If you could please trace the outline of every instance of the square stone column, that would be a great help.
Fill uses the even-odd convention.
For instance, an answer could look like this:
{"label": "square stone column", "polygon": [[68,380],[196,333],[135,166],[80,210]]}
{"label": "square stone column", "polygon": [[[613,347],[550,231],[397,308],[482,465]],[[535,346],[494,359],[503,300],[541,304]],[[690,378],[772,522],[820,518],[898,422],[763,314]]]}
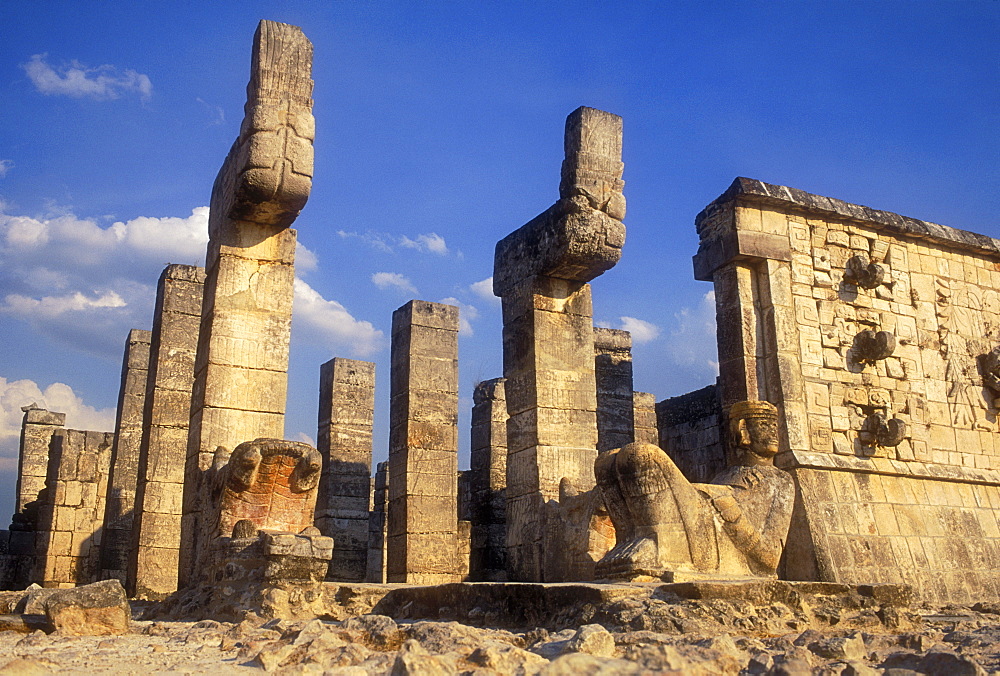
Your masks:
{"label": "square stone column", "polygon": [[129,553],[126,588],[130,594],[143,599],[162,599],[177,589],[183,487],[195,360],[197,350],[205,276],[204,269],[193,266],[173,264],[166,266],[159,279],[153,322],[150,365],[148,374],[134,518]]}
{"label": "square stone column", "polygon": [[376,471],[373,480],[372,507],[369,515],[368,548],[366,582],[379,583],[386,582],[387,509],[388,505],[388,462],[377,463]]}
{"label": "square stone column", "polygon": [[598,451],[603,452],[621,447],[635,440],[634,401],[631,347],[632,343],[630,332],[608,328],[594,327],[595,374],[597,390],[597,403]]}
{"label": "square stone column", "polygon": [[328,576],[330,580],[363,581],[366,575],[368,547],[369,507],[371,487],[372,433],[374,403],[375,363],[341,358],[334,358],[321,366],[317,449],[324,458],[316,511],[316,526],[324,535],[334,538],[334,548]]}
{"label": "square stone column", "polygon": [[507,410],[503,377],[480,382],[474,390],[471,428],[471,523],[470,579],[474,581],[502,581],[506,579],[506,544],[505,503],[507,452]]}
{"label": "square stone column", "polygon": [[112,447],[103,527],[99,579],[118,579],[124,583],[134,519],[139,458],[143,432],[143,414],[150,357],[151,331],[132,329],[127,337],[123,361],[117,411],[115,435]]}
{"label": "square stone column", "polygon": [[417,584],[435,584],[459,580],[456,555],[457,538],[457,489],[458,345],[459,309],[453,306],[414,300],[394,311],[392,319],[390,392],[389,497],[387,563],[387,581]]}
{"label": "square stone column", "polygon": [[205,289],[196,366],[185,474],[180,581],[183,587],[205,568],[199,564],[204,545],[219,533],[207,514],[201,479],[219,446],[232,450],[240,443],[260,438],[281,438],[284,432],[288,355],[293,294],[296,233],[290,227],[308,198],[312,183],[314,123],[312,112],[312,45],[298,27],[262,20],[255,35],[248,95],[241,132],[217,176],[212,193]]}
{"label": "square stone column", "polygon": [[558,501],[560,480],[567,479],[578,492],[594,488],[594,462],[597,456],[597,409],[590,281],[618,262],[625,237],[621,147],[622,118],[599,110],[581,107],[567,118],[564,141],[565,153],[558,203],[500,241],[495,252],[494,293],[502,298],[504,368],[508,414],[508,446],[506,511],[508,571],[514,581],[563,580],[564,570],[545,571],[545,557],[564,545],[547,542],[545,519],[547,501]]}
{"label": "square stone column", "polygon": [[656,445],[659,445],[659,431],[657,425],[656,406],[655,397],[652,393],[633,392],[634,441]]}

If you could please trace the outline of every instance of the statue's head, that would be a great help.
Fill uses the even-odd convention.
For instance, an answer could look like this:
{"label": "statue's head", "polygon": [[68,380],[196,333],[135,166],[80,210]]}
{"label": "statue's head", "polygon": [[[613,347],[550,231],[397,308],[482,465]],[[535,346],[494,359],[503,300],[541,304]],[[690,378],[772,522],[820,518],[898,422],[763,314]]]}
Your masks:
{"label": "statue's head", "polygon": [[730,409],[729,422],[730,435],[736,461],[740,464],[749,465],[770,464],[778,451],[777,408],[767,401],[744,401],[735,403]]}

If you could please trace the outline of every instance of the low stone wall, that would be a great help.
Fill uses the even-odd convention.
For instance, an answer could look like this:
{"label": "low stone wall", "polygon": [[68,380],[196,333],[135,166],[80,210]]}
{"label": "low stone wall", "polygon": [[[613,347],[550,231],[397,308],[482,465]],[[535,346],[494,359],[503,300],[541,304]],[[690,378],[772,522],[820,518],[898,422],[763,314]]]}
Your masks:
{"label": "low stone wall", "polygon": [[689,481],[706,483],[726,467],[724,446],[720,430],[724,422],[716,385],[711,385],[696,391],[661,401],[655,405],[660,447],[666,452]]}

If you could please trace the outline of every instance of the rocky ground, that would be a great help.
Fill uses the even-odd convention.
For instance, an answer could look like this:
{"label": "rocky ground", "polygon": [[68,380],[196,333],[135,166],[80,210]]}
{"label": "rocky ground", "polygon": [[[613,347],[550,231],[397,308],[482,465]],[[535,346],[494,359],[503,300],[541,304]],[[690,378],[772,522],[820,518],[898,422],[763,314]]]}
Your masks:
{"label": "rocky ground", "polygon": [[251,616],[241,622],[134,620],[127,635],[98,637],[0,631],[0,674],[169,673],[239,673],[264,670],[284,674],[590,674],[804,674],[905,676],[911,674],[974,675],[1000,672],[1000,604],[978,604],[972,607],[909,606],[894,599],[851,594],[784,593],[781,599],[682,598],[661,589],[647,597],[624,597],[602,604],[584,604],[541,620],[538,626],[490,628],[473,618],[462,622],[367,614],[339,620],[265,620]]}

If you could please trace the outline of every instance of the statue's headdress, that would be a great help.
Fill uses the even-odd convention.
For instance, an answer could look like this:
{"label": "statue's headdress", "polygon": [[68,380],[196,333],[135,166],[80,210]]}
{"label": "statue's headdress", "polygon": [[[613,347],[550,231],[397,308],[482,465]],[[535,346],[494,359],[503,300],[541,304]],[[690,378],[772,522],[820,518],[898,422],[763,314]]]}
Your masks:
{"label": "statue's headdress", "polygon": [[730,409],[729,419],[734,420],[750,418],[773,419],[777,418],[777,408],[769,402],[758,400],[752,401],[743,401],[733,404]]}

